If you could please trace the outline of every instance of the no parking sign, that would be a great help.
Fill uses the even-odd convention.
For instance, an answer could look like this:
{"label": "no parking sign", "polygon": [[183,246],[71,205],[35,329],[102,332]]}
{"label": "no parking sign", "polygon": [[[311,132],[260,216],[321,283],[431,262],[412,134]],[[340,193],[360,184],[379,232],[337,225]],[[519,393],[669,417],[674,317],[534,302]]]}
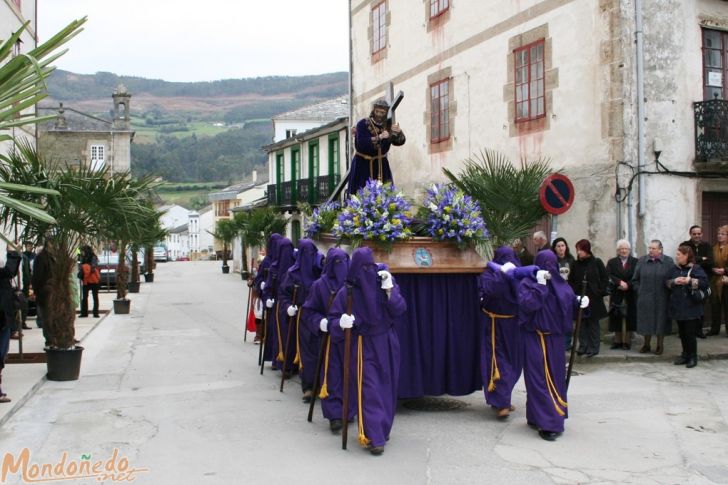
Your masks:
{"label": "no parking sign", "polygon": [[575,194],[573,185],[569,178],[561,174],[552,174],[545,179],[539,190],[539,196],[542,207],[551,214],[558,215],[567,211],[573,203]]}

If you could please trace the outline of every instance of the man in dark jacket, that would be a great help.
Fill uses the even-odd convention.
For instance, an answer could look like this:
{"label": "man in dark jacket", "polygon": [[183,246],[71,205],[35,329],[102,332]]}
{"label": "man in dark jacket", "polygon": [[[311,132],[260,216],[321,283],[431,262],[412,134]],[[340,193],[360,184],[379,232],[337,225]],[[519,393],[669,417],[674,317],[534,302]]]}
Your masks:
{"label": "man in dark jacket", "polygon": [[[0,316],[3,320],[0,320],[0,385],[1,383],[1,375],[9,346],[10,335],[15,321],[15,300],[14,291],[12,285],[12,279],[17,275],[21,260],[21,255],[14,246],[8,244],[8,249],[6,261],[4,267],[0,268]],[[0,387],[0,403],[10,402],[10,399],[4,394]]]}
{"label": "man in dark jacket", "polygon": [[[695,261],[704,271],[708,275],[712,274],[713,261],[712,254],[712,248],[710,244],[702,240],[703,231],[701,226],[697,225],[693,225],[689,230],[690,239],[681,243],[681,245],[686,245],[691,248],[695,257]],[[701,322],[696,328],[698,338],[706,338],[703,328],[704,315],[701,315]],[[708,305],[707,299],[705,305]]]}

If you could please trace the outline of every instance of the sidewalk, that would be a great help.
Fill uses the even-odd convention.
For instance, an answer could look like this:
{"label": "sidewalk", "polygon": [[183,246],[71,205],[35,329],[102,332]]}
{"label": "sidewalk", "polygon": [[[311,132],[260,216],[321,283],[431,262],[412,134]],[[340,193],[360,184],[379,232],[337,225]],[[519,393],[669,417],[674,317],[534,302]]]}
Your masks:
{"label": "sidewalk", "polygon": [[[9,403],[0,404],[0,427],[4,424],[35,392],[46,380],[45,376],[47,371],[45,362],[37,363],[18,363],[19,340],[10,340],[10,347],[7,360],[2,375],[2,390],[13,400]],[[113,311],[113,300],[117,296],[115,291],[108,292],[102,289],[99,294],[100,318],[77,318],[75,322],[75,329],[76,339],[81,341],[81,345],[90,332]],[[23,354],[44,354],[44,341],[42,330],[36,326],[35,317],[28,317],[26,323],[32,329],[23,331]],[[26,357],[24,361],[31,360]]]}

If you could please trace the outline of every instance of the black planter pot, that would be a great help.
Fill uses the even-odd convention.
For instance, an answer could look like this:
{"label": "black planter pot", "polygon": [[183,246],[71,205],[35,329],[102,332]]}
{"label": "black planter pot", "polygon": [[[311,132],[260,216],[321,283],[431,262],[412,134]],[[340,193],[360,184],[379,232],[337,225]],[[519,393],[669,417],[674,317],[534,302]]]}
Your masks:
{"label": "black planter pot", "polygon": [[140,282],[131,282],[127,284],[127,289],[129,293],[139,293],[140,286]]}
{"label": "black planter pot", "polygon": [[247,281],[250,275],[251,274],[247,271],[241,271],[241,277],[243,281]]}
{"label": "black planter pot", "polygon": [[222,273],[224,274],[228,274],[230,270],[230,267],[228,265],[224,265],[223,267],[222,265]]}
{"label": "black planter pot", "polygon": [[154,273],[146,273],[145,272],[144,277],[146,283],[150,283],[154,282]]}
{"label": "black planter pot", "polygon": [[79,377],[83,347],[77,346],[75,348],[67,350],[51,349],[45,349],[47,362],[47,379],[53,381],[63,381],[78,380]]}
{"label": "black planter pot", "polygon": [[129,314],[130,310],[130,305],[131,301],[127,299],[114,299],[113,304],[114,314]]}

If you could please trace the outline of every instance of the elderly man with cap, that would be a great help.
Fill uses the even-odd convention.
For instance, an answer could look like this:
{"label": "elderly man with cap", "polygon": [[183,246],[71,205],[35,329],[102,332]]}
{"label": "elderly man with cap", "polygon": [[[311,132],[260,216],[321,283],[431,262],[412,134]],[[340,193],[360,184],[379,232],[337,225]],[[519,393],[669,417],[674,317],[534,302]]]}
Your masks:
{"label": "elderly man with cap", "polygon": [[397,123],[387,126],[387,116],[390,104],[384,99],[378,99],[374,103],[369,117],[360,120],[357,124],[355,134],[355,153],[352,161],[347,192],[351,195],[355,194],[366,185],[367,180],[372,179],[380,180],[385,183],[393,181],[392,174],[389,165],[387,154],[391,146],[402,146],[406,140],[404,134]]}

